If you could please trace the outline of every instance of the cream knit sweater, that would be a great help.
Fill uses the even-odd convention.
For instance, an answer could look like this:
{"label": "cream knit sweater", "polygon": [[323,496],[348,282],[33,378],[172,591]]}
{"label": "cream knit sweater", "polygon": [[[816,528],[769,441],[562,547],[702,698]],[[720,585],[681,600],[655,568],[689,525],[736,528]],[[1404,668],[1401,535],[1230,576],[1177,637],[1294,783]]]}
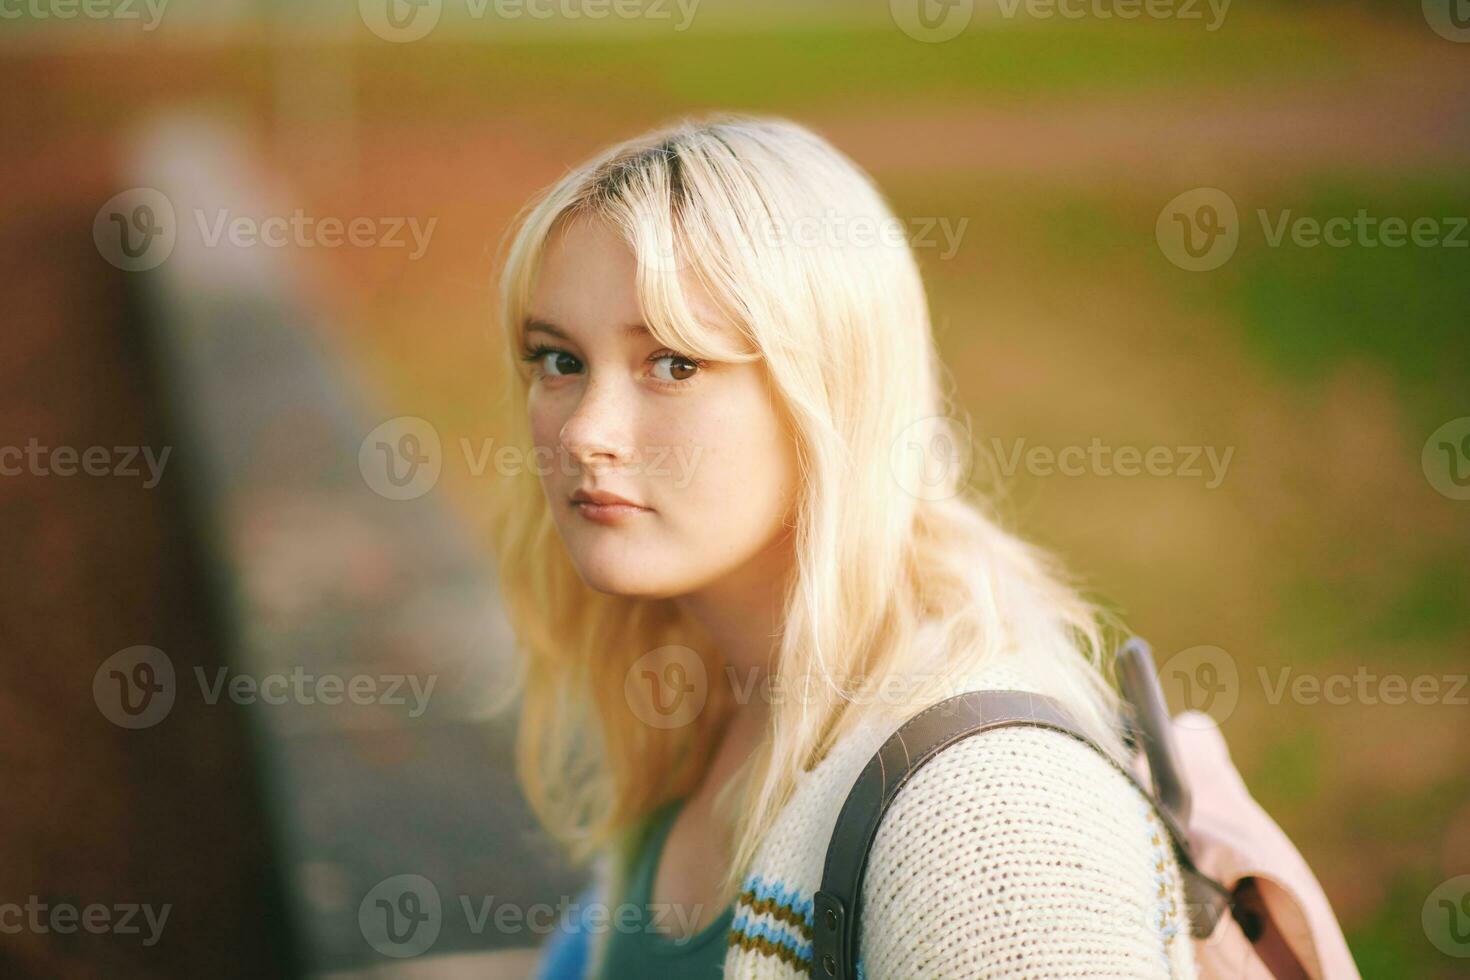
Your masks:
{"label": "cream knit sweater", "polygon": [[[879,829],[864,880],[858,970],[868,980],[946,980],[950,978],[1196,978],[1180,875],[1166,832],[1139,791],[1096,750],[1063,733],[1032,727],[1013,727],[968,737],[932,758],[901,790]],[[761,849],[738,897],[724,961],[724,976],[741,980],[792,980],[809,976],[814,894],[820,886],[826,850],[839,809],[859,771],[895,726],[889,723],[858,727],[799,782]],[[1018,660],[1009,660],[968,679],[964,689],[1006,688],[1042,691]],[[594,973],[605,933],[590,937]]]}

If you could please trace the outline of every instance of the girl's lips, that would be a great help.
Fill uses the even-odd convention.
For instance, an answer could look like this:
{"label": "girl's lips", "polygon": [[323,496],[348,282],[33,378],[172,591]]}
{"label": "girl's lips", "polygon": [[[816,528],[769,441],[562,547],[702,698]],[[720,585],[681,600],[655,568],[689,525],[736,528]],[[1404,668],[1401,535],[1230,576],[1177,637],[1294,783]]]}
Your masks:
{"label": "girl's lips", "polygon": [[573,501],[572,506],[585,518],[599,524],[612,525],[624,522],[637,515],[651,512],[648,508],[626,503],[611,503],[601,504],[583,500]]}

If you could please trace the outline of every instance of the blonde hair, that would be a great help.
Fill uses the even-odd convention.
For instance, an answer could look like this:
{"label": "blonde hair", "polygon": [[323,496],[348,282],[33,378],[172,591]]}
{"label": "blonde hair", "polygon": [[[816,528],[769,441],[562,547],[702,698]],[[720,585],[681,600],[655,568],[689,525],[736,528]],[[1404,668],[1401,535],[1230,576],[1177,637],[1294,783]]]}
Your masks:
{"label": "blonde hair", "polygon": [[[770,690],[828,695],[772,699],[766,741],[720,798],[732,856],[720,905],[733,899],[760,843],[802,772],[813,768],[862,717],[856,690],[893,690],[936,667],[958,679],[1001,656],[1020,656],[1108,753],[1124,758],[1107,644],[1113,621],[1063,577],[1051,557],[1001,528],[988,501],[956,466],[934,477],[922,455],[893,449],[914,423],[950,416],[918,266],[907,240],[862,243],[839,228],[898,222],[869,176],[813,131],[786,119],[721,113],[683,120],[607,149],[561,178],[527,204],[511,232],[500,285],[512,442],[530,454],[524,377],[517,357],[537,271],[548,238],[568,221],[599,217],[619,233],[639,258],[636,288],[649,329],[661,344],[692,357],[761,361],[795,436],[802,480],[795,534],[796,564]],[[614,874],[623,874],[645,820],[662,803],[694,792],[736,700],[725,684],[711,683],[705,708],[686,726],[663,729],[643,723],[630,705],[624,677],[640,656],[672,644],[696,650],[712,679],[723,676],[721,658],[697,623],[684,619],[673,601],[606,595],[585,586],[562,545],[537,477],[523,472],[506,480],[493,523],[506,614],[525,650],[507,699],[520,699],[517,771],[531,807],[575,861],[616,854]],[[679,270],[687,270],[735,324],[749,348],[735,349],[692,315],[680,286]],[[779,235],[803,224],[829,230],[825,239],[794,244]],[[888,706],[900,718],[924,706],[920,702]]]}

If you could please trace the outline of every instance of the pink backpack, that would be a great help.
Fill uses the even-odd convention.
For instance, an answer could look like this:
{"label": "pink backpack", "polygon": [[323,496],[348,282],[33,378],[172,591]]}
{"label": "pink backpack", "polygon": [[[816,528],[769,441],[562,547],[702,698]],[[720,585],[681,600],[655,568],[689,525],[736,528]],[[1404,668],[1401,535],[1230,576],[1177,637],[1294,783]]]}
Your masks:
{"label": "pink backpack", "polygon": [[1201,978],[1357,980],[1359,975],[1329,901],[1308,865],[1284,832],[1253,799],[1231,759],[1225,741],[1213,719],[1197,710],[1169,718],[1147,644],[1135,637],[1118,656],[1120,684],[1133,712],[1134,741],[1144,749],[1134,757],[1134,770],[1140,781],[1151,776],[1156,804],[1168,814],[1171,831],[1182,827],[1195,871],[1223,890],[1197,889],[1201,908],[1189,897],[1196,960]]}
{"label": "pink backpack", "polygon": [[[1280,828],[1251,797],[1232,762],[1219,730],[1210,717],[1194,710],[1170,719],[1147,645],[1135,637],[1118,655],[1119,680],[1129,710],[1129,742],[1136,748],[1131,771],[1122,770],[1152,802],[1171,835],[1183,878],[1199,977],[1210,980],[1361,980],[1329,902],[1304,860]],[[857,778],[839,814],[827,852],[821,888],[814,897],[813,978],[855,978],[862,884],[867,856],[885,812],[910,776],[941,750],[959,739],[1009,725],[1036,725],[1065,732],[1097,748],[1054,699],[1025,691],[981,690],[956,695],[909,720],[883,744]]]}

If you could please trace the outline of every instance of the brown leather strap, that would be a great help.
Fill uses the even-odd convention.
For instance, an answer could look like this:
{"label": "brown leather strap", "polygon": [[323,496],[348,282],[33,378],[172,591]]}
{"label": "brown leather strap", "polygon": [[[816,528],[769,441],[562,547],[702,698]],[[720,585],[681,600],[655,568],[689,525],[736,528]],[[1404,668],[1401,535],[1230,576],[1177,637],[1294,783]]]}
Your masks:
{"label": "brown leather strap", "polygon": [[[814,896],[813,958],[810,975],[818,980],[856,978],[860,895],[868,855],[885,812],[912,775],[942,749],[966,737],[1000,727],[1027,725],[1049,728],[1076,737],[1113,761],[1076,724],[1055,699],[1028,691],[985,690],[962,693],[931,706],[909,720],[887,739],[858,776],[838,816],[826,856],[821,889]],[[1186,889],[1196,936],[1207,926],[1212,930],[1228,896],[1223,888],[1196,871],[1186,837],[1171,815],[1154,803],[1170,834],[1186,876]],[[1132,772],[1115,765],[1151,802],[1155,799]]]}

